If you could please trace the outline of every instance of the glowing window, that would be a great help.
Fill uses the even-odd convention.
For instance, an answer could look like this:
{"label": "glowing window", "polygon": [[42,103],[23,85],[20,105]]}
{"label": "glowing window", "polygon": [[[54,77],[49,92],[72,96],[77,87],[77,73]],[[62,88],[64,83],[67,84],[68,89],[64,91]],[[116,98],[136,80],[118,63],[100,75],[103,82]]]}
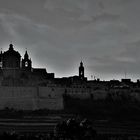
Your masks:
{"label": "glowing window", "polygon": [[28,62],[26,60],[25,65],[25,67],[28,67]]}

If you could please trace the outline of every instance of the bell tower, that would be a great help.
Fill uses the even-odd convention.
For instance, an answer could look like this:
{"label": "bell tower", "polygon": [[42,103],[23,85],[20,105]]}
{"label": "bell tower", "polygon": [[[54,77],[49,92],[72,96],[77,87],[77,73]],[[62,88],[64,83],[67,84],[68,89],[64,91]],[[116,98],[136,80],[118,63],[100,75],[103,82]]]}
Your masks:
{"label": "bell tower", "polygon": [[82,80],[84,80],[84,68],[82,60],[80,63],[79,70],[79,78]]}
{"label": "bell tower", "polygon": [[32,66],[32,62],[30,58],[29,60],[29,56],[27,50],[26,51],[24,55],[24,59],[22,59],[22,69],[31,71]]}

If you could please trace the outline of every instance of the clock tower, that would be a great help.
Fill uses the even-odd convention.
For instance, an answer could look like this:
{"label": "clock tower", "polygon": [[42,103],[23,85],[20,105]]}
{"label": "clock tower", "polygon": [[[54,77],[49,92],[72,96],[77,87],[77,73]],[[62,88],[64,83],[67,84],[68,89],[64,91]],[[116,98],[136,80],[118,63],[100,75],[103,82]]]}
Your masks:
{"label": "clock tower", "polygon": [[32,66],[32,62],[30,58],[29,60],[29,56],[27,50],[26,51],[24,55],[24,59],[22,59],[22,69],[31,71]]}
{"label": "clock tower", "polygon": [[84,80],[85,76],[84,78],[84,68],[82,60],[79,67],[79,78],[82,80]]}

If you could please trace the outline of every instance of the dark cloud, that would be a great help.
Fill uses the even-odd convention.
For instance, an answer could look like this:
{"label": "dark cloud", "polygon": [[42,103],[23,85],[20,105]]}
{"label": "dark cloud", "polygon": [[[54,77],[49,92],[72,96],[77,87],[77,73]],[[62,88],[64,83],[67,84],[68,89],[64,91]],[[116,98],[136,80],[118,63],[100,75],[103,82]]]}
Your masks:
{"label": "dark cloud", "polygon": [[99,75],[99,77],[111,79],[114,74],[120,78],[124,70],[127,69],[131,75],[136,74],[135,78],[139,78],[139,65],[140,59],[139,55],[140,35],[140,15],[138,14],[140,11],[139,7],[140,1],[138,0],[89,0],[18,0],[0,0],[0,42],[1,46],[4,50],[8,48],[8,44],[12,41],[15,45],[15,49],[19,50],[23,54],[27,47],[33,61],[33,67],[46,67],[49,72],[55,72],[57,76],[65,76],[78,74],[78,66],[81,59],[84,61],[86,69],[86,75],[89,77],[94,74]]}

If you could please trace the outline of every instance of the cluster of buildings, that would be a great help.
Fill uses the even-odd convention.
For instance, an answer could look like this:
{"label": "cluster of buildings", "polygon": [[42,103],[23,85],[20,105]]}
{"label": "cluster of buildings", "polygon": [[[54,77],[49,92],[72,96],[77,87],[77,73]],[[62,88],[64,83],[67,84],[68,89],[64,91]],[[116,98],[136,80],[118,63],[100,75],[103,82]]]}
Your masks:
{"label": "cluster of buildings", "polygon": [[32,61],[28,54],[27,49],[26,51],[23,58],[21,60],[21,56],[19,52],[14,50],[14,48],[12,44],[9,45],[9,50],[8,50],[4,52],[1,51],[0,56],[0,78],[1,76],[0,85],[3,86],[33,86],[38,85],[40,81],[42,81],[46,79],[53,79],[54,77],[54,73],[48,73],[47,74],[46,69],[36,68],[32,68]]}
{"label": "cluster of buildings", "polygon": [[6,107],[18,109],[32,110],[35,109],[52,109],[54,110],[63,109],[63,94],[67,94],[76,98],[91,98],[95,100],[107,98],[108,94],[114,98],[117,98],[123,95],[137,97],[135,98],[140,99],[140,81],[132,82],[131,79],[123,79],[120,81],[116,80],[106,81],[100,81],[100,79],[88,80],[85,76],[84,71],[84,67],[83,62],[80,62],[79,71],[79,76],[64,77],[60,78],[55,78],[54,73],[49,73],[43,68],[32,68],[32,61],[28,54],[27,49],[22,59],[19,52],[14,49],[13,44],[10,44],[8,50],[4,52],[1,51],[0,56],[0,109],[4,109]]}

